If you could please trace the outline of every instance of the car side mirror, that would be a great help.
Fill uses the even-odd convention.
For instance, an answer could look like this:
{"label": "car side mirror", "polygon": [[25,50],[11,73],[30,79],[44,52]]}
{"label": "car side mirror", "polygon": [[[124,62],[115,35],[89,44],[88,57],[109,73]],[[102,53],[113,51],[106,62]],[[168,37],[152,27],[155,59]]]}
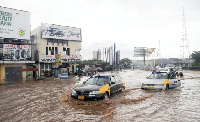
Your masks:
{"label": "car side mirror", "polygon": [[82,83],[85,84],[87,82],[85,81]]}

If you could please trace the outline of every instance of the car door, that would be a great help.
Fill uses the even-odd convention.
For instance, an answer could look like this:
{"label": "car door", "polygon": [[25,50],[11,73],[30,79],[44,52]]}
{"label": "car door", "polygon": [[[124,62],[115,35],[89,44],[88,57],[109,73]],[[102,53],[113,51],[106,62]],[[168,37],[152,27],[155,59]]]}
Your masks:
{"label": "car door", "polygon": [[175,88],[181,86],[180,78],[177,76],[175,75],[177,74],[174,74],[170,76],[169,81],[169,88]]}
{"label": "car door", "polygon": [[115,84],[116,89],[116,92],[120,91],[122,87],[123,84],[120,82],[120,80],[119,76],[115,75],[116,85]]}
{"label": "car door", "polygon": [[116,81],[114,76],[112,75],[110,78],[110,94],[113,95],[116,93]]}

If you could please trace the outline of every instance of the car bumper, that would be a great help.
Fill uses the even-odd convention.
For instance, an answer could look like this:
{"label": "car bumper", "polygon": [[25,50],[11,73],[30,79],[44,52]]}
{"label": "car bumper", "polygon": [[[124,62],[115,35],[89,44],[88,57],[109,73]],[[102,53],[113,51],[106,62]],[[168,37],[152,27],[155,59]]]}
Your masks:
{"label": "car bumper", "polygon": [[86,95],[82,96],[77,94],[73,95],[70,96],[75,99],[86,100],[103,100],[104,99],[104,95],[102,94],[90,95]]}
{"label": "car bumper", "polygon": [[157,91],[166,90],[166,86],[141,86],[141,89],[144,90],[148,90]]}

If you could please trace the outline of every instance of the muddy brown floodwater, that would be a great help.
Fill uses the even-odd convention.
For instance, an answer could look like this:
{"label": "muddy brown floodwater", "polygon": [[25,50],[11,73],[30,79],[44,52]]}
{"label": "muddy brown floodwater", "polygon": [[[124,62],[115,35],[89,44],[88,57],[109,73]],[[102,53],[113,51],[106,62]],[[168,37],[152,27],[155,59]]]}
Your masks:
{"label": "muddy brown floodwater", "polygon": [[89,77],[85,76],[79,78],[78,77],[70,76],[70,78],[66,80],[53,80],[32,82],[22,83],[17,83],[9,85],[0,85],[0,122],[9,121],[78,121],[114,121],[112,122],[119,121],[171,121],[175,122],[180,121],[186,122],[190,121],[194,122],[196,121],[200,121],[200,71],[184,71],[184,77],[181,78],[182,85],[178,88],[170,89],[166,91],[156,92],[144,91],[140,89],[142,81],[146,79],[144,78],[152,73],[149,71],[135,70],[126,70],[121,72],[117,72],[123,79],[125,83],[126,90],[119,94],[115,96],[111,97],[109,101],[100,100],[98,101],[84,101],[71,99],[70,94],[72,89],[76,86],[80,84]]}

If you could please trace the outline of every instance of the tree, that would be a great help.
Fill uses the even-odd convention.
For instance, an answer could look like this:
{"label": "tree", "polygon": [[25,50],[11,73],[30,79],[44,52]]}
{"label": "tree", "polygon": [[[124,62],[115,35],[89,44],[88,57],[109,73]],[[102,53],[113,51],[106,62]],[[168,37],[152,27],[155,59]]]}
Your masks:
{"label": "tree", "polygon": [[126,58],[120,60],[120,64],[126,67],[132,63],[132,61],[130,59]]}
{"label": "tree", "polygon": [[194,61],[194,65],[200,66],[200,51],[194,51],[191,55],[191,57]]}

